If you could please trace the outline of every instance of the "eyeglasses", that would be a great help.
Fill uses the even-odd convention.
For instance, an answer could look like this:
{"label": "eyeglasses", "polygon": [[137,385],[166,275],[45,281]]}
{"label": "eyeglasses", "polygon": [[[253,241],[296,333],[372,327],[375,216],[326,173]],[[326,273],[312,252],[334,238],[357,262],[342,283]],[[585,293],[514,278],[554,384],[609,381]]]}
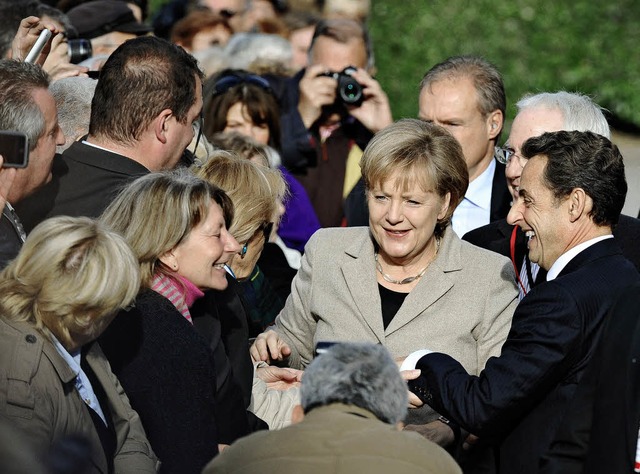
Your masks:
{"label": "eyeglasses", "polygon": [[225,75],[215,82],[213,94],[214,96],[224,94],[230,89],[241,84],[251,84],[257,86],[271,94],[273,93],[269,82],[262,77],[257,75],[237,72],[235,72],[228,75]]}
{"label": "eyeglasses", "polygon": [[495,156],[498,162],[505,165],[508,165],[512,158],[516,157],[520,166],[523,167],[525,166],[528,160],[520,155],[516,154],[515,150],[511,148],[507,147],[501,147],[495,146]]}

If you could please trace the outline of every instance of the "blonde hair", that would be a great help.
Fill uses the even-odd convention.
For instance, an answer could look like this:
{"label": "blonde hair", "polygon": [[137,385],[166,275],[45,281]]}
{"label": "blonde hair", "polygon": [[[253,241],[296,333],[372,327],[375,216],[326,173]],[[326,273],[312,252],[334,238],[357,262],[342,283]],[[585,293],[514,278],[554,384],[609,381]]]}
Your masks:
{"label": "blonde hair", "polygon": [[78,335],[87,340],[95,339],[104,327],[97,323],[106,316],[112,315],[132,302],[138,293],[140,278],[138,264],[132,250],[121,236],[109,230],[100,223],[88,218],[59,216],[44,221],[32,231],[18,255],[0,275],[0,306],[2,317],[8,320],[32,323],[47,336],[49,331],[66,347],[74,346]]}
{"label": "blonde hair", "polygon": [[227,195],[219,188],[195,176],[185,169],[181,169],[168,172],[151,173],[137,179],[127,186],[108,207],[101,217],[101,221],[124,237],[131,246],[139,261],[143,287],[149,287],[153,278],[156,273],[172,273],[160,261],[161,256],[178,245],[188,236],[192,229],[207,217],[211,203],[215,202],[221,206],[226,226],[230,227],[234,215],[233,204]]}
{"label": "blonde hair", "polygon": [[200,177],[225,190],[233,202],[236,213],[236,217],[229,230],[238,242],[247,242],[264,223],[273,222],[278,219],[278,207],[286,192],[286,185],[281,173],[277,170],[264,167],[226,151],[216,151],[197,173]]}
{"label": "blonde hair", "polygon": [[417,184],[426,191],[433,187],[439,196],[443,197],[450,193],[450,204],[446,216],[436,224],[435,236],[441,236],[449,224],[454,210],[464,197],[469,183],[468,172],[461,147],[455,138],[442,127],[415,119],[404,119],[392,124],[376,134],[366,147],[360,162],[361,170],[367,191],[389,179],[397,173],[400,180],[398,184],[404,188]]}

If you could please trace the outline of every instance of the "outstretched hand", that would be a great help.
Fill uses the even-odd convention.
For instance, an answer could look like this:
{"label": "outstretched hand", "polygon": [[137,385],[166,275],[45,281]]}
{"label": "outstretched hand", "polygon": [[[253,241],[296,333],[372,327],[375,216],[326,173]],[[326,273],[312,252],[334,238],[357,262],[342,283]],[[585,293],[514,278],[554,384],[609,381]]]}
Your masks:
{"label": "outstretched hand", "polygon": [[267,330],[256,337],[256,338],[253,344],[250,348],[250,353],[254,362],[258,362],[263,361],[269,363],[275,360],[281,361],[291,354],[291,350],[287,344],[282,340],[277,332],[273,330]]}
{"label": "outstretched hand", "polygon": [[280,390],[286,390],[290,388],[299,386],[303,375],[303,371],[295,369],[270,366],[266,367],[261,367],[256,369],[256,376],[265,382],[269,389]]}

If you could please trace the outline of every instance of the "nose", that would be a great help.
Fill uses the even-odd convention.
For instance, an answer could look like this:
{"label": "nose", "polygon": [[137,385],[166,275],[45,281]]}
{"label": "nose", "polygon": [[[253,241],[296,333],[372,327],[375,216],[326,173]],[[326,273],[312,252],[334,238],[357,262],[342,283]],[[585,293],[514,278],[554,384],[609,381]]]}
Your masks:
{"label": "nose", "polygon": [[56,145],[61,146],[65,144],[66,140],[63,132],[61,128],[59,126],[58,131],[56,138]]}
{"label": "nose", "polygon": [[523,169],[520,164],[518,158],[514,156],[512,156],[507,163],[505,170],[505,174],[507,178],[513,180],[519,178]]}
{"label": "nose", "polygon": [[511,225],[518,225],[522,228],[521,224],[523,220],[523,216],[522,211],[523,204],[520,197],[515,199],[513,204],[507,216],[507,222]]}
{"label": "nose", "polygon": [[224,248],[225,252],[232,253],[239,253],[241,248],[240,244],[238,242],[232,234],[225,230],[225,237]]}
{"label": "nose", "polygon": [[388,206],[386,217],[386,220],[391,224],[395,224],[401,222],[403,218],[402,205],[400,201],[395,200],[391,200]]}

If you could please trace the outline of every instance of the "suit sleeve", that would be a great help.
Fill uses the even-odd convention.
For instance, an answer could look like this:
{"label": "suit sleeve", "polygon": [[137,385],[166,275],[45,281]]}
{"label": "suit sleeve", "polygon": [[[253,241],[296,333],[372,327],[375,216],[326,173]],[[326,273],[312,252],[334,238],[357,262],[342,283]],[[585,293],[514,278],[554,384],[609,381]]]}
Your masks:
{"label": "suit sleeve", "polygon": [[581,336],[581,326],[576,319],[577,307],[569,292],[556,286],[547,286],[547,291],[532,293],[521,302],[514,316],[512,326],[499,357],[490,358],[479,376],[469,375],[459,363],[449,356],[439,353],[432,353],[421,358],[416,367],[422,370],[420,381],[413,385],[419,396],[435,409],[476,435],[484,437],[500,436],[509,429],[556,385],[566,376],[571,366],[576,362],[574,355]]}
{"label": "suit sleeve", "polygon": [[314,347],[313,347],[317,321],[311,313],[310,309],[313,287],[313,263],[317,249],[319,234],[315,233],[306,246],[300,268],[292,283],[292,291],[285,304],[284,308],[276,319],[274,328],[289,346],[292,350],[288,360],[289,367],[302,369],[312,361]]}

